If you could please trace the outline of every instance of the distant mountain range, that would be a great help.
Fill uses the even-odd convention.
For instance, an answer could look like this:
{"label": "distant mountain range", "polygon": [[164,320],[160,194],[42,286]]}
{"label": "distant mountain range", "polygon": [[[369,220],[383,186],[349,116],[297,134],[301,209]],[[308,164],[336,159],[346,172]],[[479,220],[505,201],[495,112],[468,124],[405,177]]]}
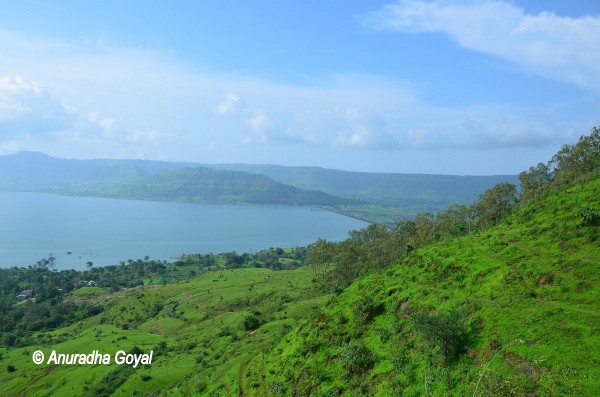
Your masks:
{"label": "distant mountain range", "polygon": [[239,171],[219,170],[182,163],[132,160],[84,160],[60,159],[34,152],[23,152],[13,155],[0,157],[0,190],[32,191],[85,196],[94,196],[136,199],[214,203],[243,203],[279,205],[324,205],[357,204],[357,200],[336,197],[320,191],[302,189],[276,181],[263,175]]}
{"label": "distant mountain range", "polygon": [[312,167],[296,167],[269,165],[227,164],[202,164],[145,160],[117,160],[107,159],[79,160],[54,158],[38,152],[22,152],[12,155],[0,156],[0,190],[17,191],[32,191],[71,195],[188,202],[281,205],[300,205],[321,206],[375,221],[390,224],[424,211],[439,212],[453,204],[469,204],[487,189],[500,182],[518,183],[517,175],[481,176],[464,176],[354,172]]}
{"label": "distant mountain range", "polygon": [[216,165],[204,164],[203,166],[223,170],[237,170],[265,175],[277,181],[305,189],[319,190],[334,195],[386,206],[398,206],[413,205],[422,206],[422,211],[441,211],[447,208],[450,203],[470,203],[476,200],[484,191],[501,182],[519,183],[517,175],[469,176],[422,174],[356,172],[314,167],[295,167],[271,165],[228,164]]}

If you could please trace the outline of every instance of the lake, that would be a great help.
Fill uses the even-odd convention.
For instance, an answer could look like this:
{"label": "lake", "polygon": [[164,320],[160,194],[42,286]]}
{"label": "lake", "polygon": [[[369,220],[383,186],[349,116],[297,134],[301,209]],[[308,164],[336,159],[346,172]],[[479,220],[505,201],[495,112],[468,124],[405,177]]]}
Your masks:
{"label": "lake", "polygon": [[306,246],[320,237],[329,240],[341,240],[347,237],[348,231],[365,227],[367,223],[332,212],[315,210],[308,207],[229,205],[181,203],[96,198],[70,197],[39,193],[11,192],[0,192],[0,267],[31,265],[53,253],[56,269],[85,269],[87,262],[92,262],[94,266],[115,265],[122,261],[141,259],[148,255],[151,259],[172,261],[183,253],[217,253],[230,251],[249,252],[271,247],[285,247]]}

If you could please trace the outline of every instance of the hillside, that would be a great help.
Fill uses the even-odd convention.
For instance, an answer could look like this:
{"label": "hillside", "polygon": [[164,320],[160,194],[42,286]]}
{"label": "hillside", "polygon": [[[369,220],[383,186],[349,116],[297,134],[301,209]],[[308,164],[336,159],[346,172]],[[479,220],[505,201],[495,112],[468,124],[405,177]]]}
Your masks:
{"label": "hillside", "polygon": [[[600,208],[600,176],[596,176],[565,190],[552,191],[508,216],[501,224],[480,232],[417,248],[396,264],[356,280],[347,289],[323,288],[312,267],[276,272],[265,269],[237,269],[208,272],[184,282],[154,285],[109,293],[99,289],[76,290],[65,302],[101,305],[101,313],[62,328],[36,332],[24,346],[2,348],[0,375],[5,390],[15,396],[139,395],[220,395],[276,396],[467,395],[597,395],[600,391],[599,317],[600,265],[599,225],[587,223],[584,208]],[[44,352],[80,353],[125,351],[155,352],[153,364],[136,367],[112,365],[33,365],[30,354],[38,349]],[[185,268],[196,262],[191,256]]]}
{"label": "hillside", "polygon": [[314,191],[297,188],[271,179],[267,176],[238,171],[215,170],[202,167],[186,167],[181,163],[129,160],[83,160],[57,159],[38,153],[25,152],[14,155],[0,157],[0,189],[4,190],[45,192],[71,195],[173,201],[212,203],[240,203],[290,205],[326,205],[357,204],[357,200],[339,198],[320,191]]}
{"label": "hillside", "polygon": [[[219,395],[236,395],[245,382],[240,376],[247,364],[279,341],[285,334],[324,302],[325,296],[311,282],[311,272],[305,267],[295,270],[275,272],[271,270],[254,268],[207,272],[189,281],[166,285],[156,284],[110,293],[95,287],[79,288],[64,300],[68,304],[87,304],[102,305],[101,313],[67,327],[36,333],[27,347],[1,348],[0,377],[5,392],[12,396],[128,396],[148,393],[185,396],[202,395],[214,391]],[[47,359],[52,349],[60,353],[91,353],[95,350],[113,355],[119,350],[153,352],[154,358],[151,365],[137,367],[113,365],[36,365],[32,363],[31,352],[38,350],[45,352]]]}
{"label": "hillside", "polygon": [[304,189],[319,190],[336,196],[359,200],[370,204],[372,206],[360,205],[344,206],[343,210],[369,218],[385,215],[380,221],[393,224],[400,220],[408,219],[422,212],[440,212],[454,204],[469,204],[477,200],[478,196],[496,184],[506,182],[518,184],[518,175],[464,176],[450,175],[354,172],[314,167],[288,167],[273,165],[228,164],[215,165],[205,164],[204,166],[215,169],[244,171],[265,175],[274,180]]}
{"label": "hillside", "polygon": [[326,308],[293,331],[261,362],[248,368],[248,372],[264,368],[265,380],[260,387],[265,394],[276,385],[283,395],[480,395],[600,395],[600,304],[597,299],[600,294],[600,233],[598,225],[586,225],[580,211],[585,207],[600,208],[600,176],[564,191],[553,192],[513,214],[501,225],[480,233],[428,246],[412,252],[397,265],[358,281],[329,302]]}

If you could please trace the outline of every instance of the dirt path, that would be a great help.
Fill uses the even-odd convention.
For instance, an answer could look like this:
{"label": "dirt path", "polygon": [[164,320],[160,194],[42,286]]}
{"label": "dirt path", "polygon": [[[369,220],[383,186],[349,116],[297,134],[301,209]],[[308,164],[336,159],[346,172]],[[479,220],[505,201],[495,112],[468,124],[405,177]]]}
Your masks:
{"label": "dirt path", "polygon": [[244,381],[244,375],[249,364],[260,352],[255,352],[245,358],[240,365],[238,372],[238,382],[239,396],[245,396]]}

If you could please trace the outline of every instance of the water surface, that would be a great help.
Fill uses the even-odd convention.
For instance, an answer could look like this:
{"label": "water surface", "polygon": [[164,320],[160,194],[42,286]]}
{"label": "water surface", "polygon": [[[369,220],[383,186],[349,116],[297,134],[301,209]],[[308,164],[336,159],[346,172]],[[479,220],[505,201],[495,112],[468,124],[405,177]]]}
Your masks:
{"label": "water surface", "polygon": [[130,259],[139,259],[148,256],[152,259],[172,260],[184,253],[216,253],[229,251],[248,252],[265,248],[305,246],[320,237],[330,240],[345,239],[349,230],[365,227],[365,222],[326,211],[315,211],[307,207],[198,204],[74,197],[69,197],[40,193],[0,192],[0,267],[31,265],[52,254],[56,257],[55,269],[84,269],[90,261],[94,266],[111,265]]}

